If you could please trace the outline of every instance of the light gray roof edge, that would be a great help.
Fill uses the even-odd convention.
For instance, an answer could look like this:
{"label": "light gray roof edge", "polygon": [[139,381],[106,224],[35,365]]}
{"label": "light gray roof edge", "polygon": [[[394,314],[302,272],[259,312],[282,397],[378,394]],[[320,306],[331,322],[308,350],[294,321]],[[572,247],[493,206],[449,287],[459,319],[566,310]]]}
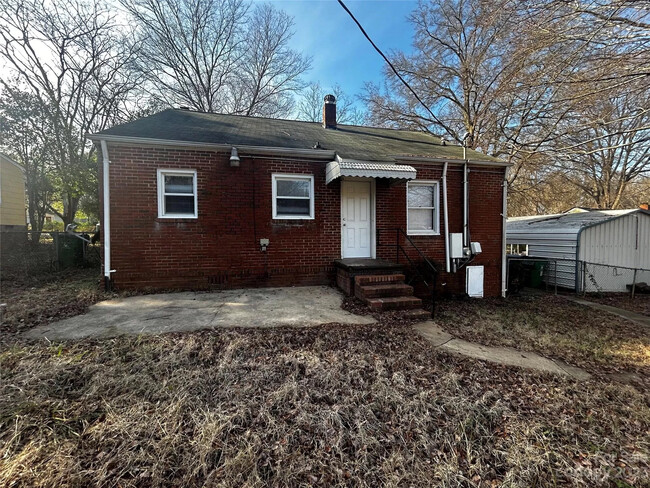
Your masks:
{"label": "light gray roof edge", "polygon": [[331,160],[336,157],[335,151],[319,149],[312,149],[281,147],[259,146],[219,143],[210,143],[191,141],[147,138],[130,136],[124,136],[106,135],[99,133],[89,134],[88,137],[95,142],[103,140],[110,143],[115,143],[138,144],[148,146],[161,146],[182,147],[228,152],[235,146],[239,152],[286,154],[290,154],[298,156],[311,157],[323,160]]}
{"label": "light gray roof edge", "polygon": [[[464,164],[467,162],[468,164],[492,166],[508,168],[514,165],[514,163],[510,163],[498,159],[494,161],[478,159],[438,158],[423,156],[416,156],[396,154],[397,155],[391,155],[397,160],[409,162],[427,162],[442,163],[447,162],[457,164]],[[472,151],[477,154],[483,154],[476,151]]]}
{"label": "light gray roof edge", "polygon": [[[637,213],[642,214],[650,217],[650,212],[639,208],[634,209],[606,210],[603,212],[617,212],[619,213],[599,216],[601,218],[594,218],[593,212],[588,212],[568,214],[555,214],[543,216],[531,216],[530,219],[518,218],[506,221],[506,233],[515,234],[544,235],[542,234],[561,234],[578,235],[585,229],[598,226]],[[587,218],[591,213],[593,218]],[[582,222],[578,217],[583,216]],[[569,217],[563,221],[563,217]]]}
{"label": "light gray roof edge", "polygon": [[[265,146],[246,145],[222,143],[211,143],[192,141],[150,138],[105,134],[99,133],[86,134],[90,140],[97,142],[104,140],[110,143],[140,144],[147,146],[189,147],[199,149],[229,151],[235,146],[241,153],[246,151],[273,154],[290,154],[298,156],[313,157],[320,159],[332,159],[340,156],[332,150]],[[391,155],[387,155],[386,159],[374,159],[363,160],[341,157],[342,161],[390,163],[411,162],[425,162],[460,164],[466,163],[481,166],[508,167],[512,165],[505,162],[450,158],[437,158]]]}

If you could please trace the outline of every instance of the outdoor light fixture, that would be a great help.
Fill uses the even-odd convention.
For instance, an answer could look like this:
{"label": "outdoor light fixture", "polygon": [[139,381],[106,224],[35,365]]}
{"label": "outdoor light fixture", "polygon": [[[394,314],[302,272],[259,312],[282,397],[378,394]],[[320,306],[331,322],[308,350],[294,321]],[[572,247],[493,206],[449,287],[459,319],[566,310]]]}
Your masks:
{"label": "outdoor light fixture", "polygon": [[238,155],[237,149],[234,147],[232,147],[230,159],[230,166],[233,167],[239,167],[240,163],[240,159]]}

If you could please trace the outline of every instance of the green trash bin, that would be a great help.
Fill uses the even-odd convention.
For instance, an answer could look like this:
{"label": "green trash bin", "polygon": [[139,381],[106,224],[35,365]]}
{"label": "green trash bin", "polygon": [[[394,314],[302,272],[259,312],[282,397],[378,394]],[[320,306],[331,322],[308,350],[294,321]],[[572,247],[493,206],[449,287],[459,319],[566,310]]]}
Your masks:
{"label": "green trash bin", "polygon": [[534,261],[530,270],[529,281],[528,285],[532,288],[540,288],[542,285],[542,281],[543,271],[546,263],[543,261]]}
{"label": "green trash bin", "polygon": [[76,237],[76,236],[64,233],[54,233],[53,236],[54,243],[57,254],[58,268],[63,269],[82,265],[84,256],[84,241]]}

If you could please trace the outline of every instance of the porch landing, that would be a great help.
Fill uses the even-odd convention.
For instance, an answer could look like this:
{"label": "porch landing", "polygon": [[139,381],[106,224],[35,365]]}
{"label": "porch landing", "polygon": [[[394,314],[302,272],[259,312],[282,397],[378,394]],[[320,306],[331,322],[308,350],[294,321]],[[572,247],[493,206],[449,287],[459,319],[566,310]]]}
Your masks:
{"label": "porch landing", "polygon": [[395,270],[400,273],[403,270],[403,266],[397,263],[381,259],[365,258],[345,258],[335,260],[334,263],[335,267],[349,271],[353,271],[386,270]]}
{"label": "porch landing", "polygon": [[396,263],[381,259],[363,258],[344,258],[333,261],[336,269],[336,279],[337,285],[346,295],[351,296],[355,295],[355,277],[365,275],[384,275],[401,274],[403,270],[403,266]]}

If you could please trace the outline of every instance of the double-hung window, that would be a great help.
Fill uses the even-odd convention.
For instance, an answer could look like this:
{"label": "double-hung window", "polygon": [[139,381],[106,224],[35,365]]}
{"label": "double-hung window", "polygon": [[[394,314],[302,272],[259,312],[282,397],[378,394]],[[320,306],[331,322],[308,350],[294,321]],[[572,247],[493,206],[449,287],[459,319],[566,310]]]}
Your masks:
{"label": "double-hung window", "polygon": [[169,170],[159,169],[157,173],[158,181],[158,218],[197,218],[197,174],[195,170]]}
{"label": "double-hung window", "polygon": [[421,181],[416,180],[407,182],[407,230],[409,235],[439,235],[439,187],[438,182],[432,181]]}
{"label": "double-hung window", "polygon": [[272,174],[272,207],[274,219],[314,219],[314,181],[312,175],[300,175]]}

